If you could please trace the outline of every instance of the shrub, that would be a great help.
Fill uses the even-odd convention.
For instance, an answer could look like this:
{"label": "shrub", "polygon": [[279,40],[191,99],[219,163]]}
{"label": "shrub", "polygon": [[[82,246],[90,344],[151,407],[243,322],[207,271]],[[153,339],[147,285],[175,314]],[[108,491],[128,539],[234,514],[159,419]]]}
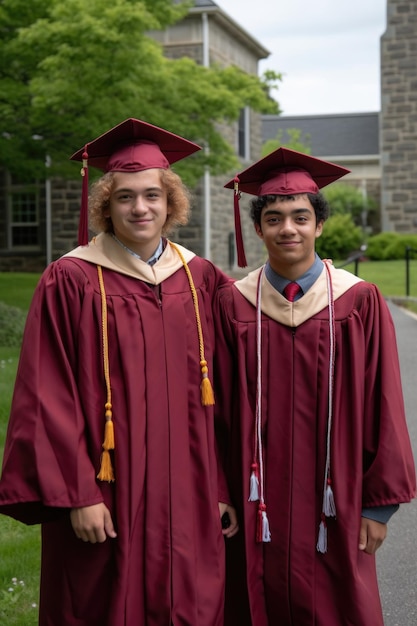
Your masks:
{"label": "shrub", "polygon": [[0,346],[7,347],[19,347],[21,343],[26,319],[26,313],[17,307],[7,305],[0,301]]}
{"label": "shrub", "polygon": [[316,250],[321,258],[342,259],[348,257],[351,252],[359,249],[363,241],[363,236],[362,229],[355,225],[351,215],[346,214],[342,215],[335,215],[331,217],[324,223],[323,232],[320,238],[316,239]]}
{"label": "shrub", "polygon": [[[404,235],[394,232],[384,232],[370,237],[368,241],[368,245],[366,253],[367,257],[372,260],[385,260],[404,259],[407,246],[417,251],[417,235]],[[409,256],[416,259],[417,253],[413,252]]]}
{"label": "shrub", "polygon": [[385,259],[389,260],[400,259],[404,259],[406,255],[406,249],[407,247],[411,248],[410,253],[410,258],[417,258],[417,235],[401,235],[396,239],[394,240],[387,246]]}
{"label": "shrub", "polygon": [[323,194],[330,205],[330,212],[332,216],[344,214],[351,214],[356,225],[362,225],[362,215],[365,210],[368,215],[376,211],[376,203],[374,199],[370,198],[364,198],[363,194],[360,189],[348,184],[338,182],[337,184],[327,187],[323,190]]}
{"label": "shrub", "polygon": [[372,260],[384,260],[385,258],[386,250],[389,245],[400,236],[398,233],[390,232],[383,232],[376,235],[370,236],[367,243],[367,248],[366,253],[368,258]]}

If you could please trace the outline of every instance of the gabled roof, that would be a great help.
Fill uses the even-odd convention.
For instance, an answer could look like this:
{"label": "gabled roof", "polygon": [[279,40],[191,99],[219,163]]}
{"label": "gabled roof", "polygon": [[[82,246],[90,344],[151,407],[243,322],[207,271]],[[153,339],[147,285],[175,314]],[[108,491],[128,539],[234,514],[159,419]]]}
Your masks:
{"label": "gabled roof", "polygon": [[230,32],[233,37],[242,42],[242,44],[253,51],[260,60],[270,56],[270,51],[263,46],[258,40],[254,38],[252,34],[244,29],[239,23],[234,20],[215,2],[211,0],[194,0],[194,6],[190,8],[190,14],[197,13],[202,13],[206,12],[213,16],[225,29]]}
{"label": "gabled roof", "polygon": [[288,129],[297,129],[301,130],[300,140],[308,145],[311,149],[311,154],[320,157],[355,156],[366,156],[379,155],[379,112],[367,112],[363,113],[355,113],[320,115],[291,116],[269,115],[262,115],[262,128],[263,142],[277,137],[278,132],[282,130],[282,144],[289,140]]}

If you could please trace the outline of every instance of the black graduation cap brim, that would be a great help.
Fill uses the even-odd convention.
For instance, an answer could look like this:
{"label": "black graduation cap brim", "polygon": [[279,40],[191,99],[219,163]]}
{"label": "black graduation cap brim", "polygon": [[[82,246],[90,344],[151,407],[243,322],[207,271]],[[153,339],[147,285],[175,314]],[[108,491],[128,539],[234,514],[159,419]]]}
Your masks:
{"label": "black graduation cap brim", "polygon": [[[170,165],[200,150],[200,146],[173,133],[138,119],[129,118],[119,124],[86,145],[71,156],[71,160],[79,161],[88,160],[88,166],[92,166],[105,171],[138,171],[152,167],[161,167],[166,169]],[[138,159],[138,149],[140,153],[140,159]]]}
{"label": "black graduation cap brim", "polygon": [[281,147],[260,160],[240,173],[225,185],[226,188],[236,189],[237,182],[239,191],[255,195],[279,194],[286,195],[311,192],[316,193],[320,189],[337,180],[351,171],[346,168],[287,148]]}

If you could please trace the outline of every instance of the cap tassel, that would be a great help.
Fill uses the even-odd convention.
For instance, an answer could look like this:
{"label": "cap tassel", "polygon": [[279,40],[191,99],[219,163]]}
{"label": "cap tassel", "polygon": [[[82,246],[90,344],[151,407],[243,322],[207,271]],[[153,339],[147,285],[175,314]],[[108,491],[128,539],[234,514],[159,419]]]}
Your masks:
{"label": "cap tassel", "polygon": [[81,247],[87,245],[89,240],[88,233],[88,190],[89,186],[88,173],[88,155],[86,147],[82,157],[83,158],[81,171],[82,181],[82,191],[78,235],[78,243]]}
{"label": "cap tassel", "polygon": [[237,253],[238,266],[242,268],[246,267],[247,263],[244,248],[243,238],[242,231],[240,215],[240,209],[239,202],[240,198],[239,183],[240,182],[238,177],[235,177],[234,182],[234,214],[235,230],[235,234]]}
{"label": "cap tassel", "polygon": [[253,463],[251,467],[250,486],[250,492],[249,496],[248,501],[255,501],[259,500],[259,477],[258,479],[259,472],[259,468],[257,463]]}
{"label": "cap tassel", "polygon": [[257,532],[256,539],[258,543],[265,542],[271,542],[271,535],[269,527],[269,523],[266,511],[266,506],[264,503],[260,503],[258,509]]}

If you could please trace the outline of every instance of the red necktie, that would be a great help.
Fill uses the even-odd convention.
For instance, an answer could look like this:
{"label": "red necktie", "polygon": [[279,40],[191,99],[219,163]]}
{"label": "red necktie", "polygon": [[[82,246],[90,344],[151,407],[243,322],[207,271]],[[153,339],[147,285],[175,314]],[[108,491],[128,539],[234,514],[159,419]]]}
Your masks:
{"label": "red necktie", "polygon": [[287,285],[284,289],[284,294],[287,299],[292,302],[294,301],[295,297],[300,290],[301,289],[299,284],[295,282],[291,282],[287,284]]}

